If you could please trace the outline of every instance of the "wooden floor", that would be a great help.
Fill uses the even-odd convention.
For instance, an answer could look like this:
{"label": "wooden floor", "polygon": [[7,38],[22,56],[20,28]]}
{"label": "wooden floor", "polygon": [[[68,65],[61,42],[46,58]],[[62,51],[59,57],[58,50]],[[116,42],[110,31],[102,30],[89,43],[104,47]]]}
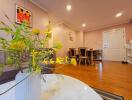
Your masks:
{"label": "wooden floor", "polygon": [[59,68],[55,70],[55,73],[68,75],[76,78],[84,82],[90,86],[95,88],[103,90],[109,92],[119,95],[124,96],[125,100],[132,100],[132,65],[130,64],[122,64],[119,62],[105,62],[101,63],[97,63],[95,66],[81,65],[74,66],[70,65],[66,65],[61,68]]}

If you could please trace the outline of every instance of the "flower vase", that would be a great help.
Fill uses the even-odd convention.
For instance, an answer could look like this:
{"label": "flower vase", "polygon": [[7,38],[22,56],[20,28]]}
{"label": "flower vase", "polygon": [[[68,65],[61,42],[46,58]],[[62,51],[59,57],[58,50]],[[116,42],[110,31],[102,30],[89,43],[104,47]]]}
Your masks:
{"label": "flower vase", "polygon": [[25,72],[21,73],[23,72],[19,72],[16,76],[15,81],[16,83],[20,82],[15,88],[15,100],[41,100],[41,81],[40,74],[36,73],[31,74],[31,73],[23,71]]}

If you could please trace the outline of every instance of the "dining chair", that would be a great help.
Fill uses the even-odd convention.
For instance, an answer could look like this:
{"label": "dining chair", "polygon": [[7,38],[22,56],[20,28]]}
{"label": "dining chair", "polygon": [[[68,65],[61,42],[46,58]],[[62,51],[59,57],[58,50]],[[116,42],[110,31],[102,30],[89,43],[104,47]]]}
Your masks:
{"label": "dining chair", "polygon": [[74,48],[69,48],[70,58],[76,58],[76,49]]}
{"label": "dining chair", "polygon": [[79,49],[78,47],[79,55],[79,63],[80,65],[83,60],[85,63],[85,64],[90,63],[89,59],[87,55],[87,48],[85,47],[80,47]]}

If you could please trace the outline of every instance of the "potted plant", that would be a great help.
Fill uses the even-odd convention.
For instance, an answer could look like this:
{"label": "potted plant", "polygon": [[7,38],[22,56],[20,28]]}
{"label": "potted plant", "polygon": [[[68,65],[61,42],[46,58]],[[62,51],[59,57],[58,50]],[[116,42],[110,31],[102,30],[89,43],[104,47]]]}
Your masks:
{"label": "potted plant", "polygon": [[[25,78],[21,85],[16,87],[16,99],[23,100],[39,100],[40,98],[41,92],[40,94],[41,86],[40,77],[41,71],[45,65],[52,64],[54,65],[59,64],[71,63],[76,64],[76,62],[73,58],[72,60],[67,57],[65,58],[56,58],[56,60],[52,58],[49,58],[49,55],[53,54],[53,52],[62,47],[60,43],[54,44],[54,47],[53,45],[52,50],[48,49],[49,50],[42,50],[47,47],[46,46],[48,41],[51,37],[51,25],[50,21],[49,24],[45,30],[46,31],[40,31],[39,29],[35,29],[29,28],[25,20],[21,25],[17,25],[17,24],[11,22],[11,21],[7,15],[4,15],[11,24],[10,26],[5,23],[2,21],[0,21],[0,30],[4,31],[5,34],[12,36],[12,38],[11,40],[5,39],[7,38],[0,37],[0,43],[4,51],[8,52],[8,54],[9,54],[7,59],[9,60],[11,59],[13,63],[14,66],[20,70],[16,77],[16,84]],[[27,60],[26,71],[23,67],[22,57],[25,52],[27,53]],[[0,64],[0,71],[1,73],[5,65]],[[44,37],[41,37],[40,34],[44,34]],[[27,77],[29,78],[26,79],[26,76]]]}

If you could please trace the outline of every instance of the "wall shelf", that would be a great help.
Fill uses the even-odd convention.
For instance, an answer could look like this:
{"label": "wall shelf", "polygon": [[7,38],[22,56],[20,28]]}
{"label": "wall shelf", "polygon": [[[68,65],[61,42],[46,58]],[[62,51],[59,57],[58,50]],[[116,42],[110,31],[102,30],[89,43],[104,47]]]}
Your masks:
{"label": "wall shelf", "polygon": [[126,53],[127,61],[132,64],[132,43],[130,43],[126,45]]}

